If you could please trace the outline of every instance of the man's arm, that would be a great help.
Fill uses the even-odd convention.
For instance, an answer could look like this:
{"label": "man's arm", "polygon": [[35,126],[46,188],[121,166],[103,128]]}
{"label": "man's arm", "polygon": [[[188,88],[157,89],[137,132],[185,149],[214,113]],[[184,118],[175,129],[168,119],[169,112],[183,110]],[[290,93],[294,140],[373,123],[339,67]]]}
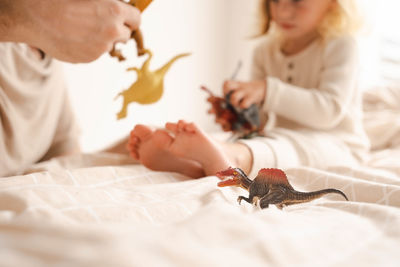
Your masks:
{"label": "man's arm", "polygon": [[0,3],[0,41],[2,42],[7,41],[11,41],[15,38],[12,37],[12,33],[16,30],[16,26],[12,18],[14,17],[13,14],[15,13],[14,9],[15,3],[11,0],[1,0]]}
{"label": "man's arm", "polygon": [[112,0],[0,0],[0,41],[21,42],[26,43],[41,50],[59,60],[76,63],[93,61],[106,52],[110,51],[116,42],[125,42],[130,39],[132,31],[138,30],[140,22],[140,14],[139,10],[122,1]]}

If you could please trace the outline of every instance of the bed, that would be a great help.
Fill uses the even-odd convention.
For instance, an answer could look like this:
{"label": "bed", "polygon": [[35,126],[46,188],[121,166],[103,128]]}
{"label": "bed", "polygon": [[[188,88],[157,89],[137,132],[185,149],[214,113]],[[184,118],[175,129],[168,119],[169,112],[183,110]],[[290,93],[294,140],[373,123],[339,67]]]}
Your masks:
{"label": "bed", "polygon": [[212,176],[194,180],[178,174],[151,171],[121,155],[99,153],[53,159],[35,166],[37,172],[15,177],[0,178],[0,266],[351,266],[400,266],[400,89],[375,89],[365,95],[365,123],[373,148],[366,163],[355,167],[336,166],[325,169],[302,167],[285,170],[293,186],[297,189],[307,191],[330,187],[344,191],[351,201],[346,202],[333,194],[306,204],[288,206],[281,211],[273,206],[263,210],[245,203],[239,206],[236,200],[239,195],[247,195],[245,190],[238,188],[217,188],[218,177]]}

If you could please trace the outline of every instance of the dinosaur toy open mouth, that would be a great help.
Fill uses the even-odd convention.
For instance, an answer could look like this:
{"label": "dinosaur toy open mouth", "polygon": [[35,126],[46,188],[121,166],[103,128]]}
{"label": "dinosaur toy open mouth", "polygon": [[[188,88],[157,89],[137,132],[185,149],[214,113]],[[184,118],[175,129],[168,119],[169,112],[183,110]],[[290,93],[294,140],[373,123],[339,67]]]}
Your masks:
{"label": "dinosaur toy open mouth", "polygon": [[238,186],[240,183],[239,179],[234,177],[232,178],[227,177],[227,178],[217,184],[219,188],[220,187],[233,186]]}
{"label": "dinosaur toy open mouth", "polygon": [[229,168],[229,169],[216,173],[216,176],[222,180],[222,181],[217,184],[219,186],[217,187],[235,186],[239,186],[240,184],[240,177],[239,179],[240,174],[233,168]]}

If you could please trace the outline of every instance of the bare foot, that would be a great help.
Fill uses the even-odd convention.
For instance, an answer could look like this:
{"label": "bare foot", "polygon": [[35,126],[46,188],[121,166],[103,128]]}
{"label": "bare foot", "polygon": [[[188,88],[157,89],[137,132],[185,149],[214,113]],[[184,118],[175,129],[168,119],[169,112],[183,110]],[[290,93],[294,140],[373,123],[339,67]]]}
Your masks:
{"label": "bare foot", "polygon": [[143,125],[137,125],[131,133],[130,139],[128,143],[128,149],[132,157],[140,161],[145,166],[150,169],[157,171],[164,171],[177,172],[193,178],[205,177],[204,172],[200,164],[195,161],[177,156],[173,154],[167,149],[166,145],[173,142],[173,138],[165,130],[155,130]]}
{"label": "bare foot", "polygon": [[194,124],[181,120],[177,123],[166,123],[166,129],[172,132],[175,136],[168,145],[169,146],[168,150],[174,155],[192,160],[200,163],[202,166],[206,175],[214,175],[219,171],[235,165],[225,152],[221,145],[212,139]]}

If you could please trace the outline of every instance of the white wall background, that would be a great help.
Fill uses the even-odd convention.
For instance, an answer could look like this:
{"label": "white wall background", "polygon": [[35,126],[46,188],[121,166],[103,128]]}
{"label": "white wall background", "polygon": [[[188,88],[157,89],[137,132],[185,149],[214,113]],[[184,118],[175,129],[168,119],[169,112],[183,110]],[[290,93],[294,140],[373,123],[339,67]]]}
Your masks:
{"label": "white wall background", "polygon": [[[133,41],[121,47],[129,59],[121,64],[106,54],[94,63],[73,65],[65,64],[66,78],[70,88],[71,98],[82,132],[81,144],[84,152],[92,152],[103,148],[114,141],[128,134],[135,124],[141,123],[163,126],[165,122],[183,119],[196,122],[208,131],[220,129],[213,123],[213,117],[205,113],[209,107],[206,101],[207,95],[199,89],[200,85],[207,85],[218,94],[223,80],[231,76],[239,60],[244,61],[244,66],[239,74],[238,79],[247,79],[251,49],[255,41],[248,38],[251,34],[251,28],[254,24],[256,0],[155,0],[143,14],[141,28],[144,34],[145,44],[154,54],[151,67],[157,69],[175,55],[184,52],[192,52],[192,56],[177,61],[172,67],[166,77],[164,87],[165,91],[162,99],[157,103],[145,106],[134,103],[129,106],[128,118],[116,121],[116,114],[121,106],[122,99],[113,100],[117,93],[127,88],[135,79],[135,73],[124,71],[127,67],[140,66],[143,60],[136,57],[135,45]],[[383,55],[378,51],[388,51],[387,43],[381,40],[391,39],[400,40],[392,37],[399,36],[399,19],[396,11],[400,10],[400,0],[360,0],[368,14],[370,32],[362,37],[363,86],[381,83],[384,70],[380,61]]]}
{"label": "white wall background", "polygon": [[400,32],[399,28],[400,22],[400,16],[397,14],[400,9],[400,1],[396,0],[358,0],[359,4],[363,11],[365,16],[365,31],[360,35],[361,59],[361,81],[360,85],[364,88],[385,84],[399,84],[400,80]]}
{"label": "white wall background", "polygon": [[[216,129],[211,116],[205,115],[209,107],[206,101],[207,94],[200,90],[200,85],[205,84],[217,92],[224,79],[228,77],[233,72],[234,66],[225,63],[231,54],[231,46],[236,42],[229,42],[230,34],[228,29],[231,22],[229,19],[236,20],[241,18],[231,17],[232,12],[230,3],[235,2],[231,0],[155,0],[148,8],[143,15],[141,28],[144,34],[145,44],[154,54],[151,67],[155,69],[166,63],[169,59],[177,54],[185,52],[192,52],[192,56],[177,61],[172,67],[166,77],[164,87],[164,96],[158,103],[143,106],[136,103],[130,105],[128,118],[116,121],[116,114],[121,107],[122,97],[115,101],[114,96],[119,92],[127,88],[135,79],[135,73],[124,71],[129,66],[141,66],[143,60],[136,57],[135,45],[132,41],[125,45],[120,46],[128,57],[127,61],[119,64],[117,60],[105,55],[93,63],[72,65],[65,63],[65,70],[68,84],[70,89],[72,102],[82,129],[82,135],[81,144],[85,153],[100,149],[112,142],[128,134],[135,124],[142,123],[162,126],[168,121],[175,121],[182,119],[194,121],[208,130]],[[233,61],[239,60],[234,57]]]}

